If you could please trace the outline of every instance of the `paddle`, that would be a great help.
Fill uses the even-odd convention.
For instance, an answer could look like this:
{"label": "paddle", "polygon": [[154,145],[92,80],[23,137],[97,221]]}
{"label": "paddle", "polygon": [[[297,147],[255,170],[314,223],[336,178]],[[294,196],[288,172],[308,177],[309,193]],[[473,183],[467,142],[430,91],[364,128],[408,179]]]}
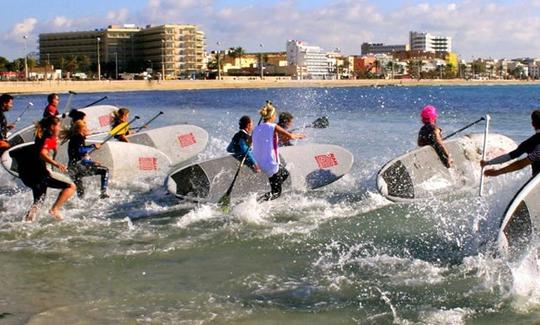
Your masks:
{"label": "paddle", "polygon": [[102,101],[107,99],[108,97],[109,96],[104,96],[104,97],[89,104],[83,107],[84,108],[86,108],[94,105]]}
{"label": "paddle", "polygon": [[160,116],[160,115],[165,114],[161,111],[157,114],[146,123],[144,124],[140,127],[135,130],[135,134],[136,133],[140,132],[143,128],[147,127],[150,123],[156,119]]}
{"label": "paddle", "polygon": [[73,95],[77,95],[77,93],[72,91],[69,91],[69,95],[68,99],[64,108],[64,113],[62,114],[62,118],[65,118],[67,115],[71,107],[71,104]]}
{"label": "paddle", "polygon": [[[103,145],[111,139],[119,132],[128,127],[136,120],[139,119],[139,116],[135,116],[132,120],[128,122],[120,128],[117,127],[110,131],[110,135],[106,138],[100,143],[100,146]],[[95,150],[96,150],[95,146],[93,149],[88,152],[88,154],[89,154]]]}
{"label": "paddle", "polygon": [[[240,171],[247,157],[247,156],[250,149],[249,146],[245,152],[244,151],[243,157],[238,167],[234,177],[231,183],[231,184],[224,195],[222,196],[218,202],[218,204],[225,213],[229,212],[230,206],[230,196],[234,187],[236,181],[238,177]],[[262,115],[257,124],[258,126],[262,121]]]}
{"label": "paddle", "polygon": [[481,118],[471,123],[456,131],[450,134],[443,138],[443,140],[447,140],[449,138],[466,129],[469,128],[474,125],[486,119],[484,118],[486,117],[481,117]]}
{"label": "paddle", "polygon": [[19,122],[24,114],[25,114],[28,109],[34,105],[32,102],[28,102],[27,106],[26,107],[20,115],[16,118],[15,123]]}
{"label": "paddle", "polygon": [[[482,160],[485,160],[486,156],[486,151],[488,134],[489,130],[489,123],[491,118],[489,114],[488,113],[485,117],[486,123],[484,133],[484,137],[482,153]],[[484,181],[483,183],[484,175],[484,167],[482,167],[481,170],[480,179],[479,196],[483,196],[483,187]]]}

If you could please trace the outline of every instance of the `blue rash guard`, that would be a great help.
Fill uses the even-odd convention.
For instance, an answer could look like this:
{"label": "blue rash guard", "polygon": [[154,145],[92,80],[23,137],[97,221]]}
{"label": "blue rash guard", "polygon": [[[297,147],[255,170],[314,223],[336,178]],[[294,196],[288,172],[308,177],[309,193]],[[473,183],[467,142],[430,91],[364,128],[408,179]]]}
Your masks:
{"label": "blue rash guard", "polygon": [[227,152],[232,153],[234,157],[238,159],[242,159],[246,155],[245,163],[250,167],[252,167],[256,165],[255,159],[254,159],[248,143],[250,136],[246,131],[241,130],[235,134],[227,148]]}

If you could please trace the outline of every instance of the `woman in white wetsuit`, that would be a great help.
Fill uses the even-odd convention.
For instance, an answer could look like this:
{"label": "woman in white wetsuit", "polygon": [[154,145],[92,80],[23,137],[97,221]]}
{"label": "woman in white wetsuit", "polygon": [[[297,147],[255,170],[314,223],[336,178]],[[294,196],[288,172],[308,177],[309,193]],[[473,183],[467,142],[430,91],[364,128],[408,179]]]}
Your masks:
{"label": "woman in white wetsuit", "polygon": [[253,151],[253,155],[260,168],[269,178],[271,191],[263,196],[263,200],[272,200],[277,198],[281,195],[283,182],[288,178],[289,174],[287,170],[280,164],[278,149],[278,135],[283,139],[301,139],[306,136],[302,133],[292,133],[288,132],[278,125],[274,123],[277,115],[277,111],[270,101],[267,101],[266,105],[261,108],[259,112],[264,123],[259,124],[252,132]]}

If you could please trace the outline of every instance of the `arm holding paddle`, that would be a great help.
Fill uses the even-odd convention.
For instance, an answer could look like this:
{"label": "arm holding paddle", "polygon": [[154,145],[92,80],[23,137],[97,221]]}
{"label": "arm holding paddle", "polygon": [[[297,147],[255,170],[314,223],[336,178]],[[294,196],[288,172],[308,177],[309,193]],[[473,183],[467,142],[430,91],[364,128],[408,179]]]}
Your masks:
{"label": "arm holding paddle", "polygon": [[[513,172],[521,169],[532,164],[532,161],[527,157],[519,160],[517,160],[506,166],[502,168],[498,169],[488,169],[484,171],[484,175],[487,176],[497,176],[511,172]],[[485,161],[481,161],[481,167],[486,166],[487,163]]]}

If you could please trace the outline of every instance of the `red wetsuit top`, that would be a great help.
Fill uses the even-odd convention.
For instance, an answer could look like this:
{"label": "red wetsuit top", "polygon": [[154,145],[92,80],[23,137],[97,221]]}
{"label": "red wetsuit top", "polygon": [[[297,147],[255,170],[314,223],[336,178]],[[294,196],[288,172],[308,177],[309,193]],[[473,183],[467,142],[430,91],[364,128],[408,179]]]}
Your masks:
{"label": "red wetsuit top", "polygon": [[52,105],[53,104],[48,104],[44,111],[43,116],[44,117],[52,116],[53,117],[59,114],[57,107]]}

